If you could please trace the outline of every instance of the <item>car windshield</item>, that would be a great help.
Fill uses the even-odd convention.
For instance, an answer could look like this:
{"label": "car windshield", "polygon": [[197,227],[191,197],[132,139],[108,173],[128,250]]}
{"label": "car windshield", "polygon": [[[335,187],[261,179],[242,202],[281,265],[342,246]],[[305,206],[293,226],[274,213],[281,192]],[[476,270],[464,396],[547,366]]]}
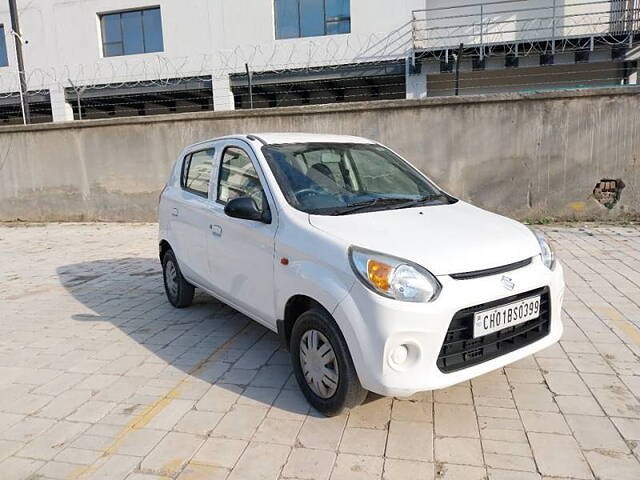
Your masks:
{"label": "car windshield", "polygon": [[453,199],[445,194],[407,163],[388,149],[375,144],[323,143],[297,143],[264,146],[262,150],[277,181],[288,202],[295,208],[308,213],[330,215],[340,215],[366,211],[403,208],[429,204],[449,204]]}

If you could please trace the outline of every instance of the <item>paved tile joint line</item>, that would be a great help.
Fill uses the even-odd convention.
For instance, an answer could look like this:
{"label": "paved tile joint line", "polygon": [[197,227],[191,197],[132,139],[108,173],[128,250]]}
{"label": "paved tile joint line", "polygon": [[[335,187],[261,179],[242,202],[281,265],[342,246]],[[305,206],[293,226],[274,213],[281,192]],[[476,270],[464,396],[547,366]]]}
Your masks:
{"label": "paved tile joint line", "polygon": [[276,336],[228,307],[200,293],[193,308],[176,311],[165,302],[156,250],[156,225],[98,224],[56,224],[41,226],[0,226],[0,477],[4,480],[56,480],[105,479],[112,480],[193,479],[478,479],[503,480],[568,478],[579,479],[640,479],[640,229],[636,226],[544,226],[566,270],[567,289],[563,313],[566,330],[561,343],[508,367],[442,391],[424,393],[407,400],[370,396],[367,403],[344,416],[328,419],[311,410],[294,383],[287,353],[280,350]]}

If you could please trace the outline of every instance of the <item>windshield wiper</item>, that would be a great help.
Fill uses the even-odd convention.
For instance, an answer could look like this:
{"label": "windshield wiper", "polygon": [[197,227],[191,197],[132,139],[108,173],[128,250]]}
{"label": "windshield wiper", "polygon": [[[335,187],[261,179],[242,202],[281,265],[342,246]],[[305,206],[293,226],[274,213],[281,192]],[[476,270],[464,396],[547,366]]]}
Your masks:
{"label": "windshield wiper", "polygon": [[394,205],[398,203],[402,204],[407,203],[407,198],[392,198],[378,197],[374,199],[356,203],[342,207],[333,215],[344,215],[356,212],[367,208],[385,205]]}
{"label": "windshield wiper", "polygon": [[416,199],[409,200],[405,198],[391,198],[379,197],[374,199],[356,203],[343,207],[342,207],[332,215],[344,215],[356,212],[365,209],[379,206],[388,205],[395,209],[409,208],[430,201],[436,200],[445,197],[445,195],[440,193],[441,194],[434,194],[426,195]]}
{"label": "windshield wiper", "polygon": [[446,197],[446,195],[441,193],[437,194],[432,194],[423,196],[417,199],[414,199],[403,204],[393,206],[396,209],[409,208],[415,206],[431,201]]}

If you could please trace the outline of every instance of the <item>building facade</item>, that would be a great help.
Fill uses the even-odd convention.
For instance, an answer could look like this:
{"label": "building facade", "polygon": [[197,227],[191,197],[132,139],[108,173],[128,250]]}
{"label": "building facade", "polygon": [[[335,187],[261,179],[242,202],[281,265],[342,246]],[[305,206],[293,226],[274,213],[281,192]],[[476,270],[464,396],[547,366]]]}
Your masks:
{"label": "building facade", "polygon": [[581,1],[577,0],[454,1],[436,0],[215,0],[18,0],[22,37],[14,34],[7,5],[0,9],[0,123],[22,123],[15,42],[22,42],[32,121],[39,122],[207,110],[222,110],[400,98],[423,98],[427,96],[620,85],[637,82],[637,44],[640,40],[640,0]]}

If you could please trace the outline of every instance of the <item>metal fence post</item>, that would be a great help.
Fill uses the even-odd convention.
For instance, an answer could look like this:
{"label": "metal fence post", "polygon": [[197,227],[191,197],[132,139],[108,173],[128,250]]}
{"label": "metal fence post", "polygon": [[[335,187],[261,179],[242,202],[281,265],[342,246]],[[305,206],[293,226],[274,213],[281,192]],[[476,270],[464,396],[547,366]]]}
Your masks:
{"label": "metal fence post", "polygon": [[481,61],[484,57],[484,28],[483,24],[484,16],[484,9],[482,3],[480,6],[480,48],[481,46],[480,55],[480,56]]}
{"label": "metal fence post", "polygon": [[31,117],[28,96],[28,89],[25,72],[22,47],[24,40],[21,34],[18,11],[16,4],[16,0],[9,0],[9,7],[12,29],[12,34],[14,38],[17,59],[20,89],[20,94],[24,124],[28,124],[31,123]]}
{"label": "metal fence post", "polygon": [[456,58],[455,81],[455,96],[459,96],[459,86],[460,66],[463,49],[463,43],[460,43],[458,51]]}
{"label": "metal fence post", "polygon": [[81,96],[82,94],[86,89],[88,87],[84,86],[79,88],[75,85],[71,79],[68,79],[69,83],[72,87],[76,95],[76,99],[78,111],[78,119],[81,120],[83,119],[82,111]]}
{"label": "metal fence post", "polygon": [[556,10],[557,0],[553,0],[552,15],[552,54],[555,54],[556,31]]}
{"label": "metal fence post", "polygon": [[412,24],[411,28],[412,32],[411,31],[412,39],[412,44],[415,49],[416,45],[416,20],[416,16],[415,11],[412,11]]}
{"label": "metal fence post", "polygon": [[250,109],[254,109],[253,100],[253,91],[252,78],[252,74],[250,71],[248,63],[245,63],[245,68],[247,76],[248,87],[249,95]]}

